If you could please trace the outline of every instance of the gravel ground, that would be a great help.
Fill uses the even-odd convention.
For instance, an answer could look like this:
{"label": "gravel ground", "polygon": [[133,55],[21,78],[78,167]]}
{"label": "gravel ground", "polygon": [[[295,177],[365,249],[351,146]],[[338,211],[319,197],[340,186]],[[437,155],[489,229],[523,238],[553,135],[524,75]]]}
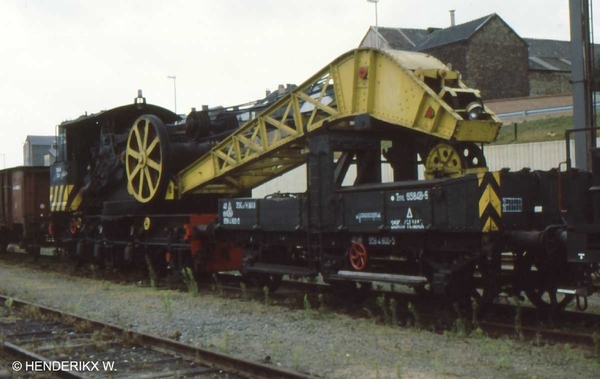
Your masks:
{"label": "gravel ground", "polygon": [[0,293],[134,329],[142,332],[178,339],[182,342],[217,350],[256,361],[267,361],[290,369],[329,378],[600,378],[600,365],[598,360],[583,356],[592,354],[562,345],[537,347],[533,342],[523,342],[507,339],[498,340],[485,337],[459,337],[453,334],[440,335],[431,332],[376,324],[374,319],[356,319],[335,313],[300,310],[293,310],[285,306],[263,304],[257,301],[245,301],[221,298],[217,295],[202,295],[194,298],[191,294],[163,290],[159,291],[132,285],[121,285],[17,266],[0,261]]}

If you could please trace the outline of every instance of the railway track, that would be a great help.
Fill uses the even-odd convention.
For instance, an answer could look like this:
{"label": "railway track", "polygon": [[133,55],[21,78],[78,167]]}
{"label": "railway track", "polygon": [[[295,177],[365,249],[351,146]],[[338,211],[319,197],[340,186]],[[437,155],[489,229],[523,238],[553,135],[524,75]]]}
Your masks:
{"label": "railway track", "polygon": [[8,306],[0,310],[6,313],[0,324],[0,336],[2,344],[0,360],[4,367],[0,368],[0,378],[10,378],[20,374],[68,378],[96,378],[109,376],[113,378],[163,378],[182,377],[205,378],[273,378],[292,379],[309,378],[309,376],[281,369],[277,367],[237,358],[216,352],[180,343],[175,341],[136,332],[113,325],[63,312],[54,309],[0,296],[0,301]]}
{"label": "railway track", "polygon": [[[592,337],[594,332],[600,334],[600,314],[576,312],[563,312],[551,322],[536,308],[525,306],[519,308],[508,304],[494,304],[487,318],[477,323],[486,335],[493,337],[507,336],[512,337],[522,336],[528,340],[534,340],[543,344],[567,343],[578,346],[593,347],[597,344]],[[395,297],[398,304],[397,318],[405,325],[414,325],[414,314],[406,308],[406,303],[411,302],[419,308],[422,327],[440,332],[452,330],[458,318],[457,314],[451,311],[442,316],[428,305],[426,300],[411,293],[400,293],[380,289],[374,290],[367,295],[363,294],[364,301],[358,302],[359,307],[350,307],[339,301],[327,308],[336,312],[346,313],[353,317],[363,318],[373,314],[377,317],[382,317],[380,307],[377,303],[377,298],[385,295],[388,300]],[[284,304],[295,308],[302,307],[304,296],[308,294],[308,300],[317,307],[319,293],[326,295],[332,291],[326,286],[294,281],[284,281],[281,288],[276,292],[269,294],[270,301],[279,304]],[[201,286],[201,292],[208,293],[214,291],[227,298],[243,298],[261,301],[265,297],[263,289],[254,287],[242,290],[239,285],[239,277],[225,275],[218,277],[217,282]],[[177,285],[167,283],[165,289],[183,289],[181,282]],[[519,326],[515,321],[516,312],[521,312]],[[472,328],[471,320],[465,320],[468,329]],[[329,301],[337,299],[333,295]],[[372,310],[366,313],[365,308]]]}

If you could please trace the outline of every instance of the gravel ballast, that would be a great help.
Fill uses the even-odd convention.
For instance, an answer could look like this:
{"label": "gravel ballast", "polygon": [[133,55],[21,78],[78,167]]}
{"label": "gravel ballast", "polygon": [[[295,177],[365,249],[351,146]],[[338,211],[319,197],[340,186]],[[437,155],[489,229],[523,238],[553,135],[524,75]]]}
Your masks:
{"label": "gravel ballast", "polygon": [[222,298],[216,294],[201,294],[198,298],[186,293],[110,283],[15,265],[0,261],[0,293],[139,331],[164,337],[178,339],[182,342],[216,350],[255,361],[266,362],[317,376],[331,378],[565,378],[600,378],[600,366],[598,358],[583,357],[592,353],[588,351],[583,352],[565,345],[537,346],[533,341],[499,340],[486,337],[460,337],[451,333],[444,335],[414,329],[380,325],[373,319],[357,319],[332,312],[297,310],[278,305],[266,305],[259,301],[246,301]]}

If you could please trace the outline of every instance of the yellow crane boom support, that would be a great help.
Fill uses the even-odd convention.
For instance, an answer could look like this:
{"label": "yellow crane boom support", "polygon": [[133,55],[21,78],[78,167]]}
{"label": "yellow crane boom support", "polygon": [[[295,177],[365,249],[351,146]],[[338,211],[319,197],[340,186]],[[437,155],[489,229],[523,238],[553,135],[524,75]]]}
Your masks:
{"label": "yellow crane boom support", "polygon": [[[180,197],[188,193],[238,193],[255,187],[304,163],[303,150],[307,134],[318,130],[326,124],[350,128],[355,116],[366,115],[399,128],[407,128],[446,140],[466,141],[486,143],[494,141],[500,128],[500,121],[483,106],[479,91],[467,88],[460,80],[459,74],[429,55],[404,51],[356,49],[341,56],[222,141],[209,152],[177,174],[169,192],[173,197]],[[471,121],[468,115],[473,109],[479,111]]]}

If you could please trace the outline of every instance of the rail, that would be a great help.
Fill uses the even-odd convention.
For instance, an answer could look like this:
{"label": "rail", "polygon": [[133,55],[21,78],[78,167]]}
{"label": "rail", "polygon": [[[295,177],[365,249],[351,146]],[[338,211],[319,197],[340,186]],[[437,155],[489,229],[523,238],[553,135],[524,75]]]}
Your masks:
{"label": "rail", "polygon": [[[312,378],[307,375],[286,370],[280,368],[233,357],[213,351],[150,335],[123,328],[104,322],[82,317],[55,309],[12,298],[11,297],[12,307],[36,307],[42,315],[64,318],[92,326],[94,330],[110,331],[118,335],[127,336],[128,341],[134,341],[142,345],[183,356],[192,361],[230,373],[250,378],[307,379]],[[42,360],[42,356],[18,347],[10,342],[3,340],[4,347],[13,352],[33,361]],[[63,377],[78,377],[75,373],[64,372]],[[5,303],[9,298],[0,294],[0,302]]]}

